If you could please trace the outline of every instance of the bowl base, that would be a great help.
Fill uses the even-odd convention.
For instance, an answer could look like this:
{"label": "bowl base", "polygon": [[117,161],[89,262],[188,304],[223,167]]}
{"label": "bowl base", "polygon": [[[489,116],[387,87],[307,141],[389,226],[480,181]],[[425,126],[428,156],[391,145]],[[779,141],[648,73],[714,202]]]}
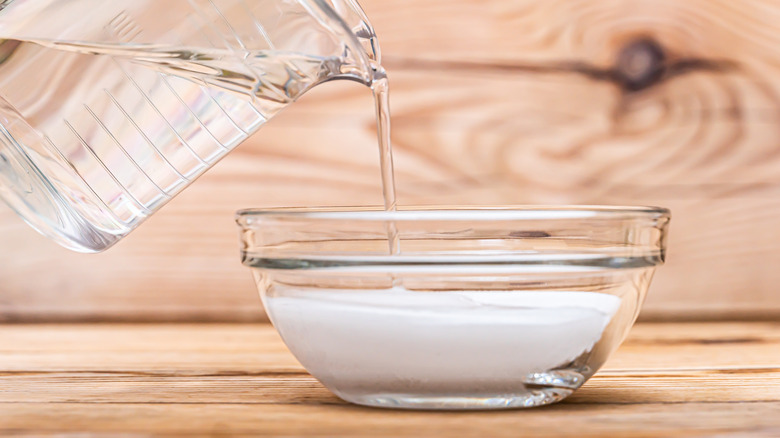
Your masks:
{"label": "bowl base", "polygon": [[417,394],[388,393],[380,394],[353,394],[341,392],[335,394],[346,401],[360,405],[384,408],[430,410],[490,410],[537,407],[556,403],[564,399],[575,391],[573,389],[554,387],[531,389],[517,394],[477,395],[454,395],[448,396]]}

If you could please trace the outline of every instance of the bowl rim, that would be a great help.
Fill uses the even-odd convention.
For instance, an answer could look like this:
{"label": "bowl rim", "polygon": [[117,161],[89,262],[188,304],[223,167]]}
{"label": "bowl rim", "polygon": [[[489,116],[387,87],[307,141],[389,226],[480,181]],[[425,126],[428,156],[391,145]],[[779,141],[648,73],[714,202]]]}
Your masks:
{"label": "bowl rim", "polygon": [[568,220],[577,219],[624,220],[657,220],[662,219],[669,220],[671,216],[670,209],[652,206],[584,205],[514,205],[486,206],[404,206],[390,212],[379,206],[347,207],[290,207],[243,209],[236,212],[235,219],[240,226],[251,226],[255,221],[270,220],[343,220],[376,221],[493,221],[518,220]]}

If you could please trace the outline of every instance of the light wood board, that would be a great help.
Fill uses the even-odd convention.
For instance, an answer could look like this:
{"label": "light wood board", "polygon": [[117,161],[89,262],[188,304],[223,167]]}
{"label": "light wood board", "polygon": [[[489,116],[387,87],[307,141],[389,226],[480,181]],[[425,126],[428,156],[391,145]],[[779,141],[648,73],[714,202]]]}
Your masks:
{"label": "light wood board", "polygon": [[[392,87],[393,134],[400,204],[496,204],[571,203],[656,204],[673,209],[668,264],[659,269],[642,316],[652,319],[780,318],[780,220],[780,33],[775,31],[780,5],[770,0],[638,0],[576,1],[365,0],[361,2],[379,32]],[[103,255],[90,256],[68,253],[29,230],[4,207],[0,208],[0,320],[248,321],[264,318],[250,275],[238,262],[237,232],[231,218],[235,210],[249,207],[381,204],[381,196],[370,91],[356,84],[332,82],[315,89],[268,124],[119,245]],[[662,63],[653,62],[658,46],[664,55]],[[663,74],[646,76],[654,64]]]}

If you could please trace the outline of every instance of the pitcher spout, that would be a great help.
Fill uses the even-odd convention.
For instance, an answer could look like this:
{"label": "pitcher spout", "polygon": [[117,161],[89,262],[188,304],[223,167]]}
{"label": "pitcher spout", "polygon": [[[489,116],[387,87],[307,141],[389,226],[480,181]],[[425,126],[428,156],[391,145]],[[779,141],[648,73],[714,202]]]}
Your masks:
{"label": "pitcher spout", "polygon": [[381,51],[375,31],[362,8],[355,0],[313,0],[309,2],[303,0],[303,4],[310,14],[316,18],[319,23],[332,31],[340,40],[344,46],[344,50],[339,60],[341,65],[325,78],[323,82],[336,79],[345,79],[354,80],[366,84],[370,84],[374,76],[374,72],[381,61]]}
{"label": "pitcher spout", "polygon": [[364,52],[369,59],[377,64],[381,63],[381,52],[375,32],[365,13],[357,2],[353,0],[329,0],[333,10],[337,12],[347,26],[355,36],[357,40],[363,48]]}

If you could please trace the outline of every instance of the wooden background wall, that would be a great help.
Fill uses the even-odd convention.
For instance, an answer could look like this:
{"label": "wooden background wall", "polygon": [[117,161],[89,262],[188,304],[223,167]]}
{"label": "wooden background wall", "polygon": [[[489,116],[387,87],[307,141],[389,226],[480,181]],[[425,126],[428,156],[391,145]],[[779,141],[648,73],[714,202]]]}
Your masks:
{"label": "wooden background wall", "polygon": [[[379,34],[392,86],[393,135],[400,202],[406,204],[602,203],[662,205],[674,210],[668,264],[659,270],[644,312],[645,318],[780,318],[780,72],[780,2],[768,0],[362,0]],[[246,207],[381,204],[371,93],[355,83],[333,83],[317,88],[278,117],[112,250],[98,256],[69,253],[30,230],[4,206],[0,209],[0,320],[256,320],[264,317],[249,272],[240,265],[233,211]]]}

